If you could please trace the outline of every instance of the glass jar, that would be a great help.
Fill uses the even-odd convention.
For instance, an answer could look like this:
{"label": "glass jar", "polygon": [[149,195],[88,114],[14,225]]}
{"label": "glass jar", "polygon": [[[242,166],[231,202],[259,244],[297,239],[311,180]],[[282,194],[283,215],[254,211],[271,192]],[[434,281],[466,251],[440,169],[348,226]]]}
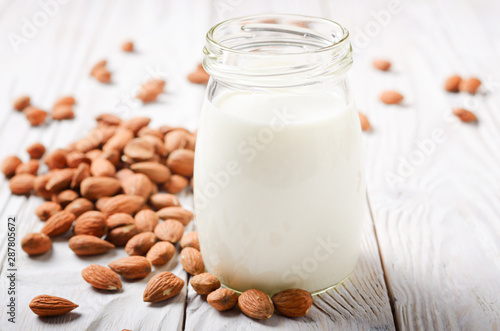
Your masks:
{"label": "glass jar", "polygon": [[291,15],[260,15],[229,20],[216,25],[208,32],[203,66],[211,76],[201,116],[195,154],[194,177],[194,200],[201,251],[207,270],[219,278],[223,285],[240,292],[253,288],[272,294],[288,288],[302,288],[314,294],[330,289],[344,280],[352,273],[359,255],[362,222],[366,202],[363,149],[359,119],[346,79],[346,74],[352,63],[352,53],[347,30],[335,22],[326,19]]}

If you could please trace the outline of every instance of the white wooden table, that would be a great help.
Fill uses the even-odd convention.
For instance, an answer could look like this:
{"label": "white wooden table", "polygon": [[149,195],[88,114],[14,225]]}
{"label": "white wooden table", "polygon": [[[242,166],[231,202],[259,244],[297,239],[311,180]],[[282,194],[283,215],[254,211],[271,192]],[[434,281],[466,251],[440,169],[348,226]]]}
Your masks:
{"label": "white wooden table", "polygon": [[[115,112],[124,118],[144,115],[153,117],[152,127],[167,124],[196,128],[204,90],[202,86],[192,85],[185,78],[201,59],[205,33],[212,25],[226,18],[264,12],[284,12],[324,16],[339,21],[350,29],[355,49],[355,64],[350,73],[352,87],[359,109],[366,113],[375,130],[365,135],[367,164],[369,213],[366,217],[361,258],[353,275],[343,286],[315,298],[313,309],[306,317],[291,320],[277,314],[267,321],[255,321],[234,310],[223,314],[214,310],[188,286],[174,299],[153,305],[142,303],[142,292],[148,279],[125,283],[122,293],[110,294],[94,290],[81,279],[80,272],[89,263],[105,264],[125,254],[121,249],[97,258],[78,258],[69,249],[65,238],[57,238],[50,253],[30,259],[21,251],[18,255],[18,307],[15,327],[6,321],[6,307],[3,301],[0,307],[0,330],[208,330],[284,329],[291,330],[498,330],[500,326],[500,124],[500,1],[482,0],[402,1],[267,1],[263,0],[123,1],[100,0],[86,1],[41,1],[53,4],[45,8],[37,1],[3,1],[0,6],[0,158],[13,154],[27,156],[24,149],[36,140],[54,149],[83,136],[92,125],[95,115],[104,111]],[[1,279],[0,298],[6,298],[6,225],[9,214],[18,216],[18,239],[28,232],[39,231],[43,224],[33,214],[41,199],[10,196],[7,180],[0,180],[0,243]],[[23,115],[11,110],[12,98],[29,93],[35,105],[48,109],[58,96],[70,94],[77,98],[76,119],[34,129],[29,127]],[[50,319],[37,318],[27,307],[33,296],[43,293],[61,296],[81,305],[73,313]],[[481,93],[475,96],[446,94],[442,87],[443,79],[453,73],[478,76],[485,82]],[[159,102],[142,107],[131,99],[141,82],[153,76],[166,77],[168,92]],[[88,76],[90,67],[101,58],[108,59],[114,83],[108,86],[97,83]],[[385,89],[397,89],[406,96],[404,106],[387,106],[378,102],[378,94]],[[462,124],[449,114],[454,106],[464,106],[476,112],[480,125]],[[388,58],[394,63],[390,74],[373,70],[370,64],[374,57]],[[157,270],[171,270],[188,282],[189,278],[178,263],[172,262]],[[121,42],[130,38],[136,43],[137,53],[127,54],[120,50]],[[192,210],[192,197],[186,192],[179,195],[183,206]],[[14,34],[23,38],[15,51],[12,42]],[[29,31],[28,24],[39,25]]]}

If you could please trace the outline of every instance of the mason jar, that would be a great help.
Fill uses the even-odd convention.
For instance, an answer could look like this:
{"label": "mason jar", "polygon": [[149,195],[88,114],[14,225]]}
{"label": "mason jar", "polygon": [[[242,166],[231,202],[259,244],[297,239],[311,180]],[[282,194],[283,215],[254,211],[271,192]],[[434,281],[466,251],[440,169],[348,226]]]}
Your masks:
{"label": "mason jar", "polygon": [[215,275],[223,285],[239,292],[254,288],[272,294],[288,288],[300,288],[315,294],[329,289],[340,283],[352,273],[359,255],[362,223],[366,201],[363,149],[359,119],[346,77],[353,60],[348,31],[338,23],[322,18],[291,15],[258,15],[228,20],[213,27],[207,34],[203,66],[210,76],[198,131],[194,170],[194,200],[201,251],[207,271]]}

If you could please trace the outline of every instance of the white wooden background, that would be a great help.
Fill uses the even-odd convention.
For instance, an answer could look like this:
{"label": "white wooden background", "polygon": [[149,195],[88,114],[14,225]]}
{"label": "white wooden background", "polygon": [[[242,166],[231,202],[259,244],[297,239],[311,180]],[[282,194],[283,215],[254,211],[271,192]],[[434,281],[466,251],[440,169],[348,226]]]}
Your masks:
{"label": "white wooden background", "polygon": [[[201,59],[205,33],[213,24],[230,17],[265,12],[284,12],[324,16],[339,21],[350,29],[356,51],[355,64],[349,75],[358,106],[370,118],[374,131],[365,135],[370,215],[366,216],[361,258],[353,276],[341,287],[315,298],[310,314],[300,319],[290,319],[277,315],[266,321],[251,320],[236,310],[225,313],[216,312],[188,287],[177,297],[166,302],[150,305],[142,302],[142,292],[149,278],[135,282],[125,282],[122,293],[110,294],[94,290],[80,278],[80,270],[90,263],[105,264],[126,254],[120,249],[97,258],[78,258],[70,251],[64,238],[56,239],[51,253],[30,259],[21,251],[18,258],[18,313],[16,326],[6,323],[6,308],[3,302],[0,307],[0,330],[207,330],[293,329],[306,330],[498,330],[500,326],[500,49],[500,1],[490,0],[399,1],[395,0],[319,1],[212,0],[174,1],[93,0],[89,1],[0,1],[0,159],[15,153],[26,159],[25,147],[38,140],[53,150],[83,136],[93,124],[93,116],[104,111],[118,112],[123,118],[141,115],[152,116],[154,125],[169,124],[196,129],[204,88],[189,84],[185,77]],[[10,196],[7,180],[0,180],[0,244],[1,278],[0,299],[5,297],[6,220],[9,215],[18,216],[18,239],[26,233],[40,230],[42,224],[33,214],[41,199]],[[76,119],[34,129],[29,127],[23,115],[11,110],[12,98],[29,93],[35,105],[48,109],[58,96],[70,94],[77,98]],[[49,319],[36,317],[27,307],[33,296],[44,293],[62,296],[81,306],[68,315]],[[144,80],[152,76],[164,76],[167,80],[167,94],[161,97],[160,102],[143,107],[135,104],[124,106]],[[485,84],[480,95],[472,96],[446,94],[442,88],[443,79],[453,73],[479,76]],[[88,77],[90,67],[101,58],[107,58],[113,75],[113,84],[105,86]],[[15,52],[8,38],[14,34],[21,35],[25,20],[33,22],[35,16],[40,26]],[[479,125],[462,124],[449,115],[453,106],[466,106],[478,115]],[[404,106],[385,106],[378,101],[378,94],[385,89],[396,89],[405,95]],[[375,56],[393,60],[393,70],[385,74],[372,69],[370,63]],[[130,38],[136,43],[137,52],[129,55],[120,51],[121,42]],[[172,262],[159,270],[170,270],[189,281],[180,265]],[[186,208],[192,209],[192,196],[183,192],[179,197]],[[43,3],[57,3],[47,8],[53,14],[43,22]],[[429,144],[436,133],[443,138]],[[428,154],[419,152],[425,144]]]}

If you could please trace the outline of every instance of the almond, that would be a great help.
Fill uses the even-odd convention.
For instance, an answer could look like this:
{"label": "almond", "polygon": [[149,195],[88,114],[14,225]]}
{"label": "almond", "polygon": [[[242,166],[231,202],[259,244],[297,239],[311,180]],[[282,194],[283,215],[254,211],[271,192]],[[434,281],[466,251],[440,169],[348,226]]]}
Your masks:
{"label": "almond", "polygon": [[206,72],[203,67],[202,64],[199,64],[196,70],[188,75],[187,79],[192,83],[197,84],[207,84],[210,78],[210,76]]}
{"label": "almond", "polygon": [[107,225],[109,229],[112,229],[120,226],[129,225],[133,225],[134,223],[134,219],[131,215],[124,213],[117,213],[108,217],[106,220]]}
{"label": "almond", "polygon": [[82,270],[82,276],[86,282],[87,282],[95,288],[105,290],[118,290],[122,288],[122,284],[117,274],[113,271],[103,266],[93,264]]}
{"label": "almond", "polygon": [[104,113],[106,114],[102,114],[97,117],[96,120],[99,124],[104,124],[112,126],[116,126],[121,124],[122,121],[118,116],[111,114]]}
{"label": "almond", "polygon": [[167,271],[159,273],[150,279],[143,294],[143,302],[159,302],[170,298],[175,296],[180,293],[184,286],[184,280],[183,280],[172,273]]}
{"label": "almond", "polygon": [[164,135],[161,131],[157,129],[153,129],[148,127],[144,127],[140,129],[137,135],[138,137],[142,137],[153,136],[159,139],[161,140],[159,141],[163,144]]}
{"label": "almond", "polygon": [[168,193],[175,194],[180,192],[185,188],[187,187],[189,183],[188,179],[182,176],[175,174],[170,177],[170,178],[163,186],[163,187]]}
{"label": "almond", "polygon": [[123,258],[110,263],[108,266],[114,271],[123,277],[129,279],[141,279],[147,277],[151,272],[152,265],[150,261],[144,257],[140,256],[132,256]]}
{"label": "almond", "polygon": [[38,108],[33,107],[31,106],[27,106],[23,111],[28,121],[30,122],[31,126],[39,126],[45,123],[46,118],[48,113]]}
{"label": "almond", "polygon": [[83,180],[89,177],[90,177],[90,166],[86,163],[80,163],[77,168],[73,175],[70,187],[74,189],[75,188],[79,188]]}
{"label": "almond", "polygon": [[205,267],[202,258],[201,253],[196,249],[191,247],[183,248],[180,254],[180,261],[185,271],[193,275],[197,275],[203,272]]}
{"label": "almond", "polygon": [[365,131],[369,131],[371,130],[371,126],[370,123],[365,115],[359,112],[358,113],[358,114],[362,130]]}
{"label": "almond", "polygon": [[41,219],[39,220],[45,221],[62,210],[61,206],[58,203],[49,201],[50,202],[45,202],[43,203],[35,209],[35,214]]}
{"label": "almond", "polygon": [[127,178],[135,174],[133,171],[127,168],[124,168],[120,170],[116,173],[116,177],[123,185],[123,181]]}
{"label": "almond", "polygon": [[224,288],[220,288],[208,294],[207,301],[211,306],[220,311],[225,311],[231,309],[235,306],[238,301],[238,295],[233,291],[229,289]]}
{"label": "almond", "polygon": [[143,138],[136,138],[129,141],[124,148],[123,152],[127,156],[132,159],[142,161],[151,159],[155,153],[155,148],[154,144],[147,140]]}
{"label": "almond", "polygon": [[53,192],[57,192],[65,189],[70,187],[75,170],[73,169],[59,169],[54,171],[49,180],[45,186],[46,190]]}
{"label": "almond", "polygon": [[107,62],[106,60],[101,60],[92,67],[91,71],[91,75],[94,76],[95,76],[96,72],[98,71],[106,68]]}
{"label": "almond", "polygon": [[65,207],[70,203],[75,200],[79,197],[78,193],[72,190],[65,190],[61,192],[53,195],[52,198],[53,201],[59,204],[64,208]]}
{"label": "almond", "polygon": [[24,251],[29,255],[39,255],[44,253],[50,250],[52,243],[49,237],[42,233],[27,233],[23,238],[21,242],[21,246]]}
{"label": "almond", "polygon": [[382,71],[387,71],[390,69],[391,65],[391,64],[389,61],[381,59],[378,59],[373,61],[373,66],[377,69],[381,70]]}
{"label": "almond", "polygon": [[162,265],[167,263],[171,260],[175,253],[175,246],[171,243],[167,241],[162,241],[156,243],[151,247],[147,253],[146,258],[154,265]]}
{"label": "almond", "polygon": [[97,211],[87,211],[78,217],[75,222],[74,227],[74,233],[77,235],[83,234],[97,236],[95,237],[100,237],[104,236],[107,232],[108,228],[107,229],[106,219],[105,215],[101,212]]}
{"label": "almond", "polygon": [[56,316],[64,314],[69,312],[73,310],[79,306],[68,300],[59,297],[46,295],[38,295],[30,302],[29,307],[36,315],[44,317],[45,316]]}
{"label": "almond", "polygon": [[309,292],[301,289],[288,289],[275,294],[272,298],[274,305],[275,309],[285,316],[290,317],[299,317],[304,316],[310,311],[313,301],[312,297]]}
{"label": "almond", "polygon": [[157,209],[158,210],[163,208],[170,207],[180,206],[178,199],[175,195],[171,194],[163,193],[156,193],[158,194],[154,194],[150,197],[149,202],[153,208]]}
{"label": "almond", "polygon": [[53,193],[45,189],[45,187],[49,180],[51,176],[49,174],[45,174],[43,175],[38,176],[34,179],[33,188],[34,190],[36,195],[42,198],[47,200],[47,199],[51,198],[52,194]]}
{"label": "almond", "polygon": [[114,177],[116,170],[113,164],[109,161],[105,159],[100,158],[96,158],[98,159],[93,160],[90,167],[90,171],[93,176],[112,177]]}
{"label": "almond", "polygon": [[160,240],[167,241],[174,243],[178,242],[182,236],[184,231],[184,227],[180,221],[169,219],[157,225],[154,230],[154,233]]}
{"label": "almond", "polygon": [[51,237],[62,234],[68,231],[71,227],[75,218],[73,214],[67,211],[61,211],[48,219],[45,224],[41,231],[43,233]]}
{"label": "almond", "polygon": [[146,209],[140,211],[136,214],[134,218],[134,222],[139,232],[153,232],[156,226],[158,225],[159,219],[158,215],[153,211],[151,210]]}
{"label": "almond", "polygon": [[129,119],[121,123],[121,126],[126,128],[132,131],[135,136],[139,131],[141,129],[144,127],[148,126],[151,120],[150,118],[144,117],[135,117],[130,119]]}
{"label": "almond", "polygon": [[95,203],[96,209],[102,212],[102,210],[104,206],[111,198],[112,197],[102,197],[98,199],[97,200]]}
{"label": "almond", "polygon": [[207,295],[212,292],[219,288],[221,285],[218,279],[213,275],[209,273],[201,273],[191,278],[190,283],[193,288],[198,294],[203,295]]}
{"label": "almond", "polygon": [[112,229],[110,232],[109,230],[106,240],[112,243],[116,246],[125,246],[128,241],[134,236],[139,233],[138,232],[134,224],[129,225],[121,226]]}
{"label": "almond", "polygon": [[113,166],[117,166],[120,162],[120,157],[121,155],[119,151],[113,149],[109,149],[105,151],[100,155],[100,158],[104,159],[110,162]]}
{"label": "almond", "polygon": [[122,181],[121,185],[125,194],[131,195],[135,195],[143,197],[144,199],[148,199],[151,194],[153,185],[150,180],[146,175],[142,174],[133,174]]}
{"label": "almond", "polygon": [[68,243],[70,248],[76,255],[83,256],[88,256],[102,254],[107,252],[115,247],[113,244],[109,242],[95,236],[91,235],[81,234],[83,235],[77,235],[70,238]]}
{"label": "almond", "polygon": [[29,154],[32,159],[39,159],[42,157],[46,150],[44,146],[40,143],[35,143],[31,145],[27,148],[28,155]]}
{"label": "almond", "polygon": [[28,161],[28,162],[21,164],[16,168],[16,175],[19,174],[29,174],[36,175],[39,167],[39,161],[35,159],[31,160]]}
{"label": "almond", "polygon": [[153,162],[141,162],[132,164],[130,168],[137,173],[141,173],[147,176],[151,180],[156,183],[160,184],[166,182],[170,178],[171,174],[170,170],[165,166],[159,163]]}
{"label": "almond", "polygon": [[457,108],[453,110],[453,113],[463,122],[477,122],[477,118],[475,114],[465,109],[461,108]]}
{"label": "almond", "polygon": [[110,83],[111,79],[111,72],[110,72],[105,68],[99,68],[95,70],[94,75],[94,76],[99,82],[104,83]]}
{"label": "almond", "polygon": [[385,91],[380,95],[380,99],[383,103],[388,104],[399,104],[402,102],[403,98],[403,97],[399,92],[395,91]]}
{"label": "almond", "polygon": [[66,206],[64,210],[71,213],[75,215],[75,217],[79,217],[81,215],[86,212],[94,209],[94,206],[92,202],[87,199],[83,198],[78,198]]}
{"label": "almond", "polygon": [[255,289],[251,289],[244,292],[239,296],[238,300],[238,304],[242,312],[246,315],[252,318],[257,319],[268,319],[273,315],[274,311],[274,307],[272,301],[267,294],[259,290]]}
{"label": "almond", "polygon": [[193,213],[180,207],[167,207],[160,209],[157,213],[157,214],[160,218],[164,220],[167,219],[172,219],[180,221],[183,225],[187,225],[194,217]]}
{"label": "almond", "polygon": [[124,128],[120,128],[122,129],[117,130],[115,134],[107,141],[103,147],[103,151],[110,150],[110,149],[117,150],[121,152],[129,141],[134,138],[134,133],[130,130]]}
{"label": "almond", "polygon": [[64,120],[73,119],[74,117],[74,113],[72,107],[69,105],[58,105],[53,108],[51,115],[54,120]]}
{"label": "almond", "polygon": [[62,97],[55,101],[54,107],[60,106],[62,105],[66,105],[71,106],[75,104],[76,102],[73,96],[66,96]]}
{"label": "almond", "polygon": [[22,161],[16,156],[7,156],[2,162],[0,167],[3,174],[7,177],[13,176],[16,172],[16,168],[22,164]]}
{"label": "almond", "polygon": [[122,50],[126,52],[133,52],[134,48],[134,45],[132,41],[127,41],[122,44]]}
{"label": "almond", "polygon": [[134,214],[136,212],[141,209],[145,201],[145,199],[139,196],[135,195],[125,195],[117,195],[109,199],[103,207],[102,212],[108,215],[121,212],[130,214]]}
{"label": "almond", "polygon": [[13,106],[15,110],[20,111],[24,110],[26,107],[30,106],[30,97],[28,96],[20,96],[14,100],[14,102]]}
{"label": "almond", "polygon": [[178,149],[183,149],[188,145],[189,133],[187,130],[183,129],[175,129],[166,133],[164,139],[165,143],[165,147],[168,153],[170,153]]}
{"label": "almond", "polygon": [[120,182],[116,178],[108,177],[97,176],[95,177],[88,177],[83,180],[80,185],[80,188],[82,196],[88,199],[92,200],[96,200],[102,197],[112,196],[118,192],[121,187]]}
{"label": "almond", "polygon": [[156,237],[153,232],[144,232],[136,235],[129,240],[126,245],[125,248],[126,253],[132,256],[135,255],[141,256],[146,254],[149,250],[156,242]]}
{"label": "almond", "polygon": [[451,92],[458,92],[459,90],[460,83],[462,82],[462,78],[461,77],[457,75],[453,75],[448,78],[447,79],[445,82],[444,87],[446,91]]}
{"label": "almond", "polygon": [[71,152],[66,155],[66,159],[68,167],[72,168],[76,168],[82,163],[90,164],[92,162],[91,161],[85,154],[80,152],[74,151],[75,152]]}
{"label": "almond", "polygon": [[198,237],[198,233],[194,231],[192,232],[191,232],[184,234],[180,242],[180,246],[183,248],[188,247],[196,248],[194,249],[200,250],[199,240]]}
{"label": "almond", "polygon": [[167,160],[167,165],[172,172],[186,177],[192,177],[193,173],[194,159],[194,152],[190,150],[183,149],[179,149],[173,151],[169,156]]}
{"label": "almond", "polygon": [[466,79],[461,82],[459,86],[459,90],[462,92],[466,92],[472,94],[476,94],[481,84],[480,80],[474,77],[468,79]]}
{"label": "almond", "polygon": [[46,156],[44,162],[46,163],[50,170],[63,168],[67,166],[66,156],[66,152],[62,149],[58,149]]}
{"label": "almond", "polygon": [[24,195],[28,194],[32,191],[34,184],[35,176],[31,174],[18,174],[20,175],[16,175],[10,179],[9,183],[9,187],[12,193],[12,194],[19,195]]}

